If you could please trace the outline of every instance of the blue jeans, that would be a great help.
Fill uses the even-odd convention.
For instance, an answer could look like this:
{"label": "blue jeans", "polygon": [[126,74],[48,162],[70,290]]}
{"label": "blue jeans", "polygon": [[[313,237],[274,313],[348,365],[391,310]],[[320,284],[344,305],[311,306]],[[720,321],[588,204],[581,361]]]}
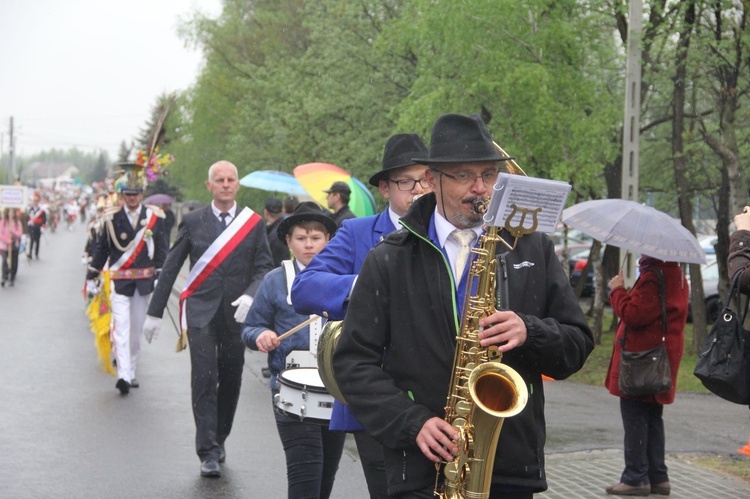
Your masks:
{"label": "blue jeans", "polygon": [[277,429],[285,452],[287,468],[288,494],[288,499],[326,499],[330,496],[341,456],[342,456],[346,433],[342,432],[329,431],[328,426],[296,419],[277,412],[274,408]]}

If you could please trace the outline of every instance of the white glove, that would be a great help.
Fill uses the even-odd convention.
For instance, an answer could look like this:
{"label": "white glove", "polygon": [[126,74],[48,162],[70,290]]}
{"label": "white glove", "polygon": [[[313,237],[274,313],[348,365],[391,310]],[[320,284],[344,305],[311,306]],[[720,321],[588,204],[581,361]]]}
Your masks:
{"label": "white glove", "polygon": [[143,327],[142,331],[144,337],[148,343],[157,338],[158,338],[159,331],[161,326],[162,318],[158,318],[153,316],[147,315]]}
{"label": "white glove", "polygon": [[238,307],[234,314],[234,318],[236,322],[240,323],[244,323],[249,311],[253,301],[253,298],[249,295],[244,295],[244,294],[231,303],[232,306]]}
{"label": "white glove", "polygon": [[98,295],[100,291],[99,286],[96,280],[90,279],[86,281],[86,291],[87,295],[92,296]]}

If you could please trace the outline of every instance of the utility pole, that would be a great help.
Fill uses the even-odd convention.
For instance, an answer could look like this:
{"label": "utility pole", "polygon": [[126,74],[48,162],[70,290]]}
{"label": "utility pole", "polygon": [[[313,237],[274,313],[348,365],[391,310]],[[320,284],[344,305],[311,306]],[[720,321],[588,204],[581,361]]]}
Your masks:
{"label": "utility pole", "polygon": [[8,180],[7,184],[12,186],[14,178],[14,170],[15,143],[14,136],[13,122],[13,118],[11,115],[10,120],[9,145],[9,157],[8,176]]}
{"label": "utility pole", "polygon": [[[641,42],[643,23],[642,17],[643,13],[642,0],[629,0],[629,25],[627,43],[626,83],[625,96],[625,105],[623,139],[623,159],[621,183],[621,198],[637,202],[639,198],[639,132],[640,124],[642,59]],[[623,270],[624,278],[627,286],[631,286],[635,281],[636,268],[634,255],[628,251]],[[625,250],[620,249],[620,262],[624,258]]]}

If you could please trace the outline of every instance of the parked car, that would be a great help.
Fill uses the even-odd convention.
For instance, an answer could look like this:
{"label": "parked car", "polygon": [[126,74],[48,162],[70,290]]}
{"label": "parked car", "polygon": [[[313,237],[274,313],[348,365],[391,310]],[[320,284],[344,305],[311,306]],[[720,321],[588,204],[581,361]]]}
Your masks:
{"label": "parked car", "polygon": [[[703,281],[704,299],[707,323],[712,324],[716,322],[722,309],[722,300],[719,294],[718,288],[719,284],[719,270],[715,254],[707,253],[707,263],[701,265],[701,270]],[[689,306],[689,311],[688,320],[692,321],[692,316],[691,312],[692,306]]]}
{"label": "parked car", "polygon": [[[590,254],[590,247],[584,251],[581,251],[569,260],[569,266],[570,272],[569,274],[571,286],[575,288],[582,276],[583,272],[587,265]],[[592,265],[589,269],[585,277],[585,280],[581,294],[581,297],[592,296],[594,292],[594,271]]]}

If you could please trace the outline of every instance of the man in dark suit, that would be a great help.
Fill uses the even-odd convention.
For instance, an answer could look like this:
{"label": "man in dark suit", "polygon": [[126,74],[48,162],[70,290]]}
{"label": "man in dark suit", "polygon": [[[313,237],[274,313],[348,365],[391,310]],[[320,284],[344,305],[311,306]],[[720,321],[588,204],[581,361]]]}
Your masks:
{"label": "man in dark suit", "polygon": [[116,183],[124,205],[103,215],[102,229],[95,243],[87,277],[87,292],[98,293],[98,285],[94,282],[104,265],[109,261],[109,273],[115,289],[110,296],[112,314],[114,325],[112,335],[117,368],[116,388],[124,395],[128,394],[131,387],[136,388],[140,385],[135,378],[137,362],[140,351],[140,340],[149,298],[154,289],[156,279],[166,257],[169,245],[164,225],[164,212],[156,206],[146,206],[141,203],[145,184],[145,177],[142,166],[132,163],[121,163],[126,172]]}
{"label": "man in dark suit", "polygon": [[245,319],[254,295],[264,276],[273,267],[263,217],[247,209],[241,210],[234,201],[239,187],[237,168],[230,162],[220,161],[210,166],[206,185],[214,200],[209,206],[186,214],[180,224],[177,237],[168,255],[148,311],[144,332],[148,341],[156,337],[172,287],[186,258],[190,258],[191,271],[181,295],[181,323],[187,334],[191,354],[192,403],[196,429],[196,451],[201,461],[200,475],[207,477],[219,477],[221,473],[220,463],[225,459],[225,441],[231,429],[240,391],[245,348],[240,336],[241,324]]}

